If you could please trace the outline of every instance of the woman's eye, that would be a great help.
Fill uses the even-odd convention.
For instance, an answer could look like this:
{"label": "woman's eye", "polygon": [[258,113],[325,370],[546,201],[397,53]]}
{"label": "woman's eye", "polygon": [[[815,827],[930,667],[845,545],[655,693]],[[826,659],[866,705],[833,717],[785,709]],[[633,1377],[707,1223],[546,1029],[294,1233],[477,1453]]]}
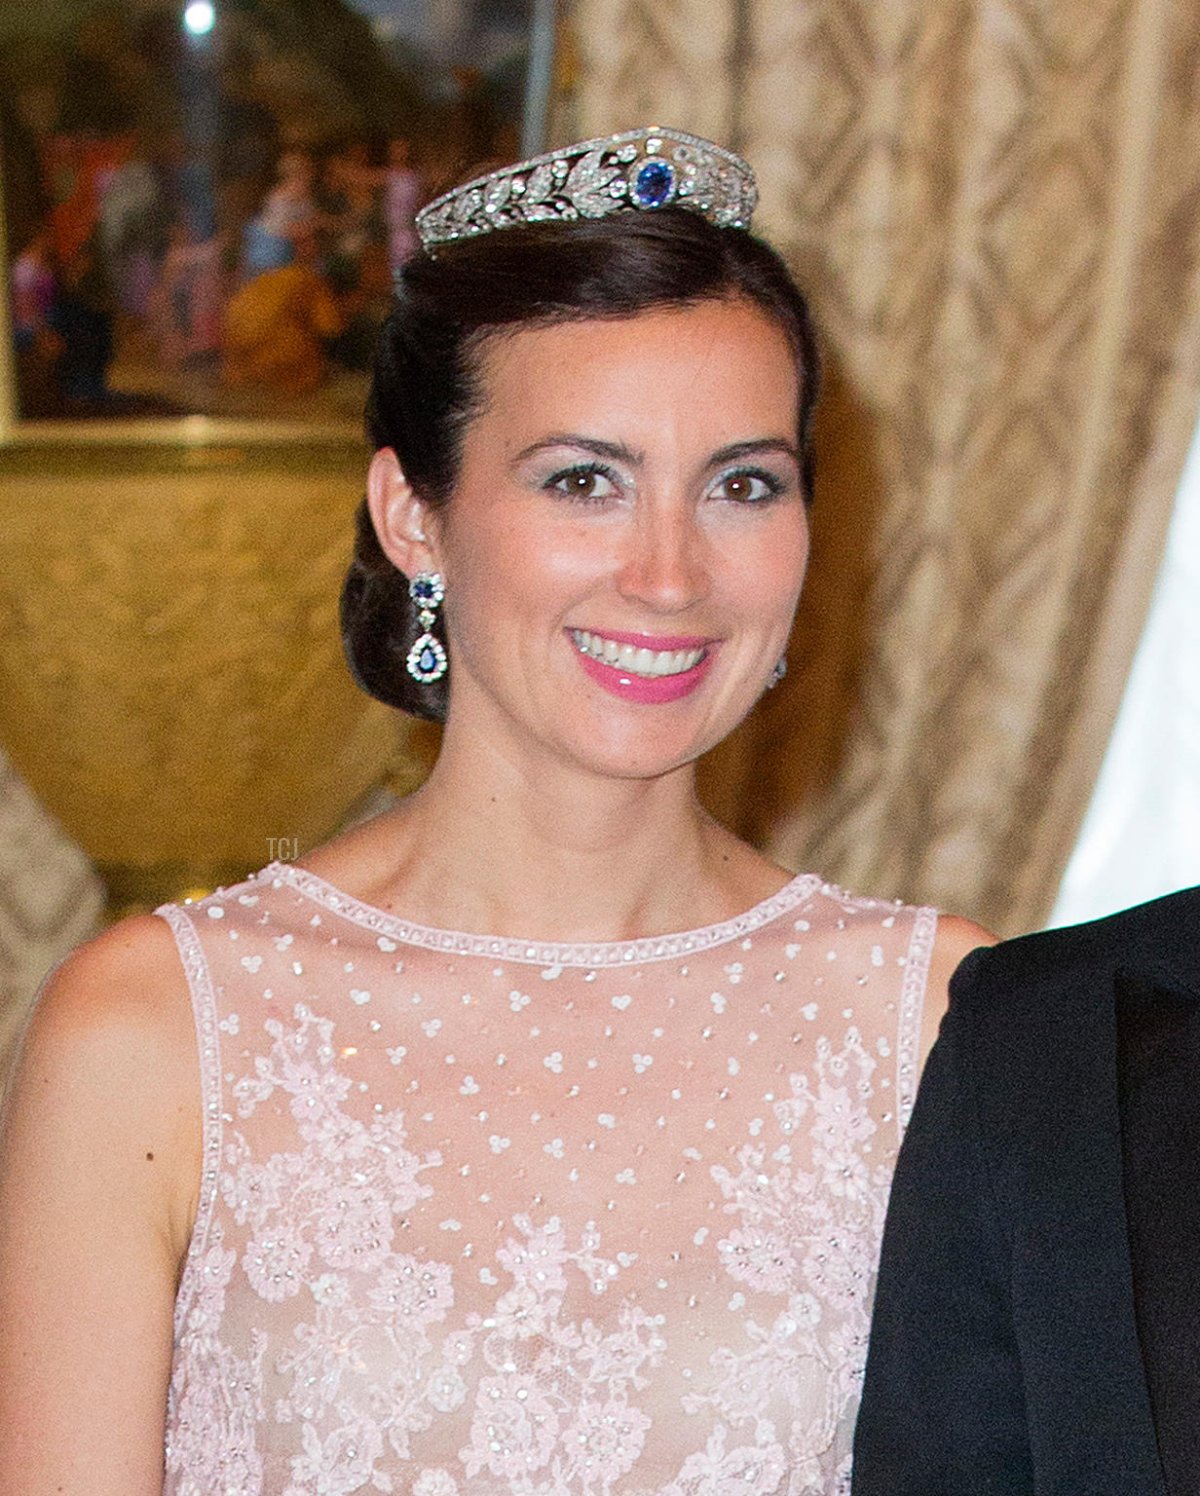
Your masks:
{"label": "woman's eye", "polygon": [[714,491],[717,497],[740,503],[756,503],[773,497],[782,491],[784,485],[771,473],[743,471],[726,474],[718,482]]}
{"label": "woman's eye", "polygon": [[579,500],[597,500],[607,498],[615,492],[615,486],[611,478],[603,470],[589,466],[574,468],[558,473],[549,480],[547,487],[554,491]]}

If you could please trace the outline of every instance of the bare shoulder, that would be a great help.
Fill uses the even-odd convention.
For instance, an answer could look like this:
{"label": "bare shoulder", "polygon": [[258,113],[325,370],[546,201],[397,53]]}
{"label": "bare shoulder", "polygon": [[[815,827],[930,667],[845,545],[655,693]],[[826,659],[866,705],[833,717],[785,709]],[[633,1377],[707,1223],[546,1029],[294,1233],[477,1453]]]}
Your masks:
{"label": "bare shoulder", "polygon": [[939,1027],[948,1007],[948,989],[951,977],[964,958],[973,950],[981,946],[990,946],[997,943],[996,936],[972,920],[956,915],[940,915],[929,970],[921,1038],[921,1061],[922,1065],[936,1038]]}
{"label": "bare shoulder", "polygon": [[937,931],[930,967],[930,986],[936,982],[942,988],[947,987],[953,972],[969,952],[981,946],[992,946],[998,942],[998,937],[972,920],[956,915],[939,915]]}
{"label": "bare shoulder", "polygon": [[162,918],[147,914],[124,919],[75,949],[58,966],[44,985],[19,1046],[4,1108],[3,1147],[8,1165],[16,1158],[46,1169],[100,1167],[112,1184],[112,1171],[124,1172],[139,1189],[144,1183],[165,1214],[172,1236],[186,1238],[192,1202],[191,1170],[200,1148],[199,1072],[188,983],[170,929]]}
{"label": "bare shoulder", "polygon": [[18,1069],[26,1070],[41,1059],[80,1068],[99,1058],[123,1073],[131,1064],[144,1069],[144,1060],[172,1053],[191,1025],[188,985],[170,928],[160,917],[147,914],[124,919],[72,951],[54,970],[38,998],[22,1046]]}

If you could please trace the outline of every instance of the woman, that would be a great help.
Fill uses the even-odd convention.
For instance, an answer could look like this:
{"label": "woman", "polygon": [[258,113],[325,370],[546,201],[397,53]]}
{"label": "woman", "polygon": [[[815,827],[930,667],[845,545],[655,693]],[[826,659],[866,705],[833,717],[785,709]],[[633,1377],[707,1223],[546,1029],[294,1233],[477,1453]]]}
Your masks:
{"label": "woman", "polygon": [[695,760],[732,730],[779,672],[806,563],[816,362],[805,305],[775,253],[745,232],[754,189],[745,163],[694,137],[640,130],[497,173],[430,206],[382,341],[368,419],[375,450],[342,609],[346,644],[357,678],[384,701],[446,722],[439,762],[421,792],[291,865],[272,863],[244,884],[116,926],[58,968],[32,1027],[9,1121],[1,1230],[0,1470],[28,1493],[148,1494],[165,1486],[177,1493],[805,1492],[843,1491],[885,1196],[901,1127],[953,966],[983,932],[933,913],[846,895],[811,876],[792,877],[709,819],[694,798]]}

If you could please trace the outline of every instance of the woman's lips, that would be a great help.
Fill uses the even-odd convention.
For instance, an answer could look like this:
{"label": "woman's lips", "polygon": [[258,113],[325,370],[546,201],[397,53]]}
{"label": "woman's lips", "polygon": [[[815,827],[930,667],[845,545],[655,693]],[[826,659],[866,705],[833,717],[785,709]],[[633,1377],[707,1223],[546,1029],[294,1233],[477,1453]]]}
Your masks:
{"label": "woman's lips", "polygon": [[614,633],[601,634],[579,629],[569,629],[568,633],[586,673],[601,686],[620,698],[645,704],[658,704],[680,699],[696,688],[707,673],[715,652],[710,641],[701,638]]}
{"label": "woman's lips", "polygon": [[696,638],[659,637],[629,634],[601,634],[573,628],[570,633],[578,652],[606,665],[645,678],[656,678],[680,674],[693,669],[705,654],[708,641]]}

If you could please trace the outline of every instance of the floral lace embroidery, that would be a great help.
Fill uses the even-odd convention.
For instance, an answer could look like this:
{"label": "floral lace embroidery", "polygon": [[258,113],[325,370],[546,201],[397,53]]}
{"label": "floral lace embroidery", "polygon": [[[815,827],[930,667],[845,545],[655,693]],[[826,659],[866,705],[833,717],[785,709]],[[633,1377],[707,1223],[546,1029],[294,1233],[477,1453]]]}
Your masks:
{"label": "floral lace embroidery", "polygon": [[[680,1057],[681,1078],[705,1067],[707,1047],[755,988],[747,1051],[713,1068],[714,1096],[677,1130],[665,1110],[691,1093],[660,1078],[644,1113],[622,1117],[620,1093],[583,1138],[558,1118],[535,1136],[513,1140],[506,1090],[482,1087],[453,1052],[484,1031],[429,995],[431,971],[389,941],[328,936],[318,916],[307,925],[244,904],[235,928],[218,922],[236,911],[222,890],[221,914],[200,935],[219,980],[203,979],[227,1052],[219,1067],[227,1106],[211,1228],[187,1264],[168,1418],[167,1496],[348,1496],[353,1491],[411,1491],[417,1496],[825,1496],[848,1491],[850,1435],[865,1353],[873,1275],[895,1150],[890,1123],[900,1095],[889,1066],[900,992],[921,963],[918,926],[905,929],[891,1003],[879,1003],[875,1035],[844,1021],[839,1042],[815,1027],[819,1004],[802,1005],[797,1021],[774,996],[814,930],[812,918],[784,919],[779,935],[743,941],[746,956],[680,972],[680,990],[658,1003],[665,1016],[698,999],[713,1022],[696,1028],[696,1053]],[[591,1215],[575,1216],[580,1161],[601,1156],[628,1120],[678,1155],[681,1195],[649,1234],[633,1230],[660,1202],[593,1198]],[[509,972],[486,961],[451,973],[461,1009],[492,978],[506,1034],[538,1017],[538,996],[512,986]],[[807,972],[812,989],[834,1004],[832,970],[853,988],[882,967],[878,939],[857,947],[846,937]],[[313,938],[335,947],[349,1001],[336,1019],[312,998],[281,1002],[289,983],[313,986]],[[486,1203],[525,1173],[563,1170],[563,1204],[540,1186],[483,1231]],[[549,1048],[556,1029],[529,1060],[571,1099],[595,1062]],[[428,1145],[450,1096],[481,1131],[460,1157]],[[368,1019],[384,972],[416,1016],[397,1045],[382,1018]],[[650,1006],[634,972],[618,972],[630,989],[592,1005],[622,1016]],[[661,1023],[632,1052],[628,1076],[655,1081]],[[757,1087],[731,1129],[712,1117],[740,1080]],[[364,1037],[376,1032],[372,1080],[357,1078]],[[845,912],[894,917],[895,907],[841,899]],[[805,1065],[771,1062],[786,1033]],[[513,1045],[495,1057],[502,1079],[519,1060]],[[396,1105],[373,1100],[384,1075]],[[591,1001],[593,973],[575,974]]]}

